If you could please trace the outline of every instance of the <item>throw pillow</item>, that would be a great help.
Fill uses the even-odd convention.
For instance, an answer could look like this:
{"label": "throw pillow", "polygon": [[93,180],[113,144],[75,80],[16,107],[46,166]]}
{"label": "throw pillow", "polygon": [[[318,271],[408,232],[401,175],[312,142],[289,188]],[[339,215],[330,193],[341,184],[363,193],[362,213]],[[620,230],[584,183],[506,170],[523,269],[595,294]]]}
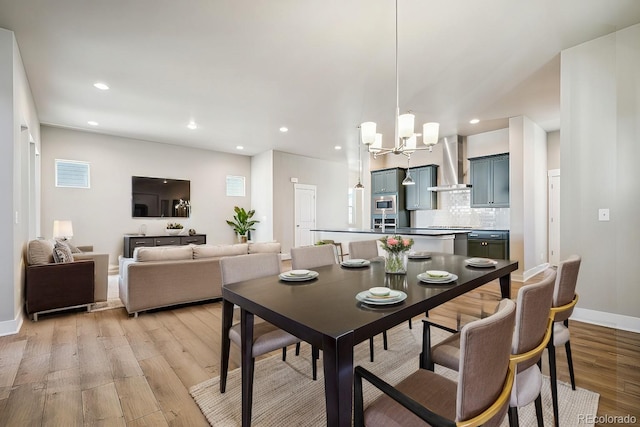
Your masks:
{"label": "throw pillow", "polygon": [[68,246],[60,242],[57,242],[54,247],[53,253],[54,261],[57,263],[66,263],[74,261],[72,252]]}
{"label": "throw pillow", "polygon": [[65,240],[57,239],[56,242],[59,243],[60,243],[65,245],[70,249],[71,253],[82,253],[82,251],[73,245],[67,240]]}

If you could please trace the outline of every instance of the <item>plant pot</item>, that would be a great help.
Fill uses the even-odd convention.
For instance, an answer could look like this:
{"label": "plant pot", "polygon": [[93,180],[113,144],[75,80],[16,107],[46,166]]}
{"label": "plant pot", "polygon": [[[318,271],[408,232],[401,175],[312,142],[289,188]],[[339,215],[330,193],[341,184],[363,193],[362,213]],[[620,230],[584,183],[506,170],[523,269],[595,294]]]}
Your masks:
{"label": "plant pot", "polygon": [[181,233],[182,229],[166,229],[166,233],[173,236],[177,235]]}
{"label": "plant pot", "polygon": [[247,239],[247,235],[240,235],[239,238],[240,238],[240,242],[243,243],[247,243],[248,237]]}
{"label": "plant pot", "polygon": [[407,270],[408,258],[408,251],[404,251],[400,252],[385,252],[385,272],[389,274],[406,274]]}

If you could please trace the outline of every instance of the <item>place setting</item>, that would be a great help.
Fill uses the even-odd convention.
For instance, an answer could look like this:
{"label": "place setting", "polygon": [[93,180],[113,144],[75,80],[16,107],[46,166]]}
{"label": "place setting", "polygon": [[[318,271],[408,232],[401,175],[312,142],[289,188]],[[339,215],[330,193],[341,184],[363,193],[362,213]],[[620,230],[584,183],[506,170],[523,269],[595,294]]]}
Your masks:
{"label": "place setting", "polygon": [[301,270],[292,270],[279,274],[279,278],[284,281],[296,282],[313,280],[319,276],[318,272],[310,270],[305,270],[299,269]]}
{"label": "place setting", "polygon": [[349,260],[345,260],[340,263],[343,267],[352,268],[361,268],[366,267],[370,265],[370,261],[365,259],[347,259]]}
{"label": "place setting", "polygon": [[356,295],[356,299],[360,302],[369,305],[380,306],[400,303],[407,298],[407,294],[402,291],[394,290],[384,287],[374,287],[364,291],[360,292]]}
{"label": "place setting", "polygon": [[431,257],[431,253],[423,251],[414,251],[408,253],[408,259],[411,260],[421,260],[430,259]]}
{"label": "place setting", "polygon": [[433,284],[448,284],[457,280],[458,276],[449,272],[445,271],[437,270],[428,270],[424,272],[417,275],[417,278],[422,282]]}
{"label": "place setting", "polygon": [[497,261],[492,259],[487,258],[483,258],[475,257],[473,258],[469,258],[465,260],[465,264],[468,266],[482,268],[491,268],[496,266],[497,265]]}

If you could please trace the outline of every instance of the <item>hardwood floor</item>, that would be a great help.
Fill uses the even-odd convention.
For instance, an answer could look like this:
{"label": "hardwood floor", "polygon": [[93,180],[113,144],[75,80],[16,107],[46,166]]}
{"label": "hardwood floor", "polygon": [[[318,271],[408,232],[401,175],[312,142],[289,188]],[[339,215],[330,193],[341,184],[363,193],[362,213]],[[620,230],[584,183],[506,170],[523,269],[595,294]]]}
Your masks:
{"label": "hardwood floor", "polygon": [[[188,393],[190,387],[218,374],[221,319],[221,302],[207,303],[141,314],[138,318],[129,317],[123,308],[96,312],[71,312],[43,315],[37,324],[26,319],[19,334],[0,338],[0,426],[163,426],[207,426],[207,422]],[[577,385],[600,393],[599,416],[631,415],[640,420],[640,335],[577,322],[570,322],[572,346]],[[453,326],[457,323],[456,313],[463,312],[459,320],[463,323],[478,316],[482,310],[490,311],[498,299],[499,292],[497,283],[492,283],[433,310],[429,315]],[[569,381],[564,348],[557,350],[560,381]],[[232,345],[231,369],[239,355]],[[382,351],[381,337],[376,337],[376,348]],[[545,371],[548,367],[546,353],[543,358]],[[518,284],[514,283],[513,295],[517,292]],[[416,317],[414,326],[420,322]]]}

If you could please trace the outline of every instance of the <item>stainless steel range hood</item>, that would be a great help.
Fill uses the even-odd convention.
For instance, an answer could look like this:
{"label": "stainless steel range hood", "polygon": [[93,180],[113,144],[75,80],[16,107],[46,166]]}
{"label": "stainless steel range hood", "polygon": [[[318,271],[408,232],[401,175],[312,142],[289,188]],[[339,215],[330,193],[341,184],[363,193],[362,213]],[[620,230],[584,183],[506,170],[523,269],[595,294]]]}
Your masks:
{"label": "stainless steel range hood", "polygon": [[443,149],[442,150],[443,154],[442,173],[443,181],[442,185],[427,188],[431,191],[444,191],[469,190],[471,186],[463,183],[464,179],[463,168],[463,160],[462,156],[463,142],[462,137],[457,135],[445,137],[442,140]]}

